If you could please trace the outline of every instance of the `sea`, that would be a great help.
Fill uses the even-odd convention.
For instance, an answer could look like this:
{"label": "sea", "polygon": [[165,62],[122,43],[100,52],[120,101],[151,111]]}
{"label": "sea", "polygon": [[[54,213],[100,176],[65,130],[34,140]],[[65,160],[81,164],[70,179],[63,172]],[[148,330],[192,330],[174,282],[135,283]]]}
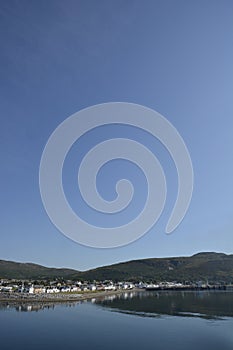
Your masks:
{"label": "sea", "polygon": [[138,292],[128,291],[121,294],[111,295],[80,302],[48,303],[0,303],[0,350],[32,349],[34,350],[97,349],[115,350],[124,349],[188,350],[233,350],[233,291],[142,291]]}

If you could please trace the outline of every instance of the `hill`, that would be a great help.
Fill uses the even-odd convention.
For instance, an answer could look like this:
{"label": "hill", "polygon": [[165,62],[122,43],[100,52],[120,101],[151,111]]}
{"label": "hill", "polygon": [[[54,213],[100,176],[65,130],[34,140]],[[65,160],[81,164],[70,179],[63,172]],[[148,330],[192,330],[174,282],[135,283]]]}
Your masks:
{"label": "hill", "polygon": [[80,274],[83,278],[92,280],[93,279],[102,280],[107,279],[136,281],[140,280],[153,281],[194,281],[202,280],[215,281],[233,282],[233,255],[228,255],[221,253],[199,253],[189,257],[157,258],[153,258],[140,260],[136,260],[90,270]]}
{"label": "hill", "polygon": [[36,279],[41,280],[39,279],[54,278],[58,278],[60,277],[67,278],[71,275],[78,273],[79,272],[75,270],[69,269],[50,268],[35,264],[31,263],[22,263],[14,262],[10,261],[0,260],[0,278],[4,278],[29,279]]}
{"label": "hill", "polygon": [[97,268],[82,272],[70,269],[64,269],[50,268],[39,265],[28,263],[19,263],[8,261],[0,260],[0,278],[36,279],[55,278],[90,280],[103,280],[110,279],[116,281],[137,281],[141,280],[146,281],[190,281],[207,280],[210,282],[233,282],[233,255],[228,255],[221,253],[215,253],[209,252],[207,253],[199,253],[189,257],[154,258],[135,260]]}

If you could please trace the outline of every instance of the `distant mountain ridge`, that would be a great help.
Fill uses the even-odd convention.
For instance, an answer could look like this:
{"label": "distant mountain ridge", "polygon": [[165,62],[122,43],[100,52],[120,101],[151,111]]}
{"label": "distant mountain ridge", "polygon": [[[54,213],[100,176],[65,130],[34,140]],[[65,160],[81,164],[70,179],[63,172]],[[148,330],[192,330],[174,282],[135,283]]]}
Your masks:
{"label": "distant mountain ridge", "polygon": [[196,254],[190,257],[153,258],[134,260],[97,268],[82,272],[76,270],[63,268],[50,268],[35,264],[29,263],[19,263],[10,261],[0,260],[0,278],[33,279],[46,279],[59,278],[70,279],[93,280],[103,280],[110,279],[116,281],[137,281],[141,280],[146,281],[191,281],[198,281],[198,280],[233,283],[233,254],[229,255],[223,253],[205,252]]}

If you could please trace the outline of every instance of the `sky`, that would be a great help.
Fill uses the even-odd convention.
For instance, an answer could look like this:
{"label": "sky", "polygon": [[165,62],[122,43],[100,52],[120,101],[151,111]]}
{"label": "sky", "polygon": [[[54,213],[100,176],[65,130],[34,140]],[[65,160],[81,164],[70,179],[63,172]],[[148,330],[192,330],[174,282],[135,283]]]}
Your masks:
{"label": "sky", "polygon": [[[233,139],[233,64],[233,3],[229,0],[201,0],[109,1],[13,0],[0,0],[0,106],[1,112],[0,145],[1,162],[0,183],[0,259],[38,263],[46,266],[67,267],[83,270],[122,261],[152,257],[187,256],[202,251],[233,253],[233,165],[232,161]],[[80,210],[80,215],[95,224],[110,225],[132,219],[133,213],[109,220],[81,207],[76,178],[80,153],[85,154],[91,145],[114,136],[132,138],[151,148],[162,164],[168,183],[168,193],[164,211],[155,226],[140,239],[123,247],[107,249],[90,248],[72,241],[57,230],[48,217],[41,201],[39,185],[39,166],[44,147],[53,130],[70,115],[92,105],[116,101],[136,103],[153,109],[160,113],[172,123],[182,136],[190,153],[194,171],[194,188],[191,204],[183,221],[171,235],[165,234],[165,228],[176,197],[177,189],[177,175],[173,164],[166,151],[157,140],[153,141],[147,133],[119,125],[98,128],[73,145],[65,161],[63,183],[65,192],[74,210]],[[143,174],[131,164],[125,161],[116,160],[102,168],[97,178],[98,189],[105,199],[114,199],[114,183],[118,176],[128,175],[135,187],[135,204],[132,210],[137,214],[146,199],[146,182]]]}

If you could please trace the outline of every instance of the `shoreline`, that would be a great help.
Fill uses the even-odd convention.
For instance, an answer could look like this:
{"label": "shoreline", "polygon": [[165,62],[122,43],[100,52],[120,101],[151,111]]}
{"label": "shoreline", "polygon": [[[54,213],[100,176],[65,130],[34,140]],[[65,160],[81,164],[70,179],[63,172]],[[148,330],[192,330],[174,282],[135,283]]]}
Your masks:
{"label": "shoreline", "polygon": [[22,297],[22,295],[16,295],[10,294],[6,297],[2,297],[0,294],[0,302],[15,303],[42,303],[46,302],[46,303],[76,302],[88,300],[95,298],[100,298],[113,295],[118,295],[124,293],[130,293],[134,292],[145,291],[142,289],[135,288],[130,290],[120,290],[89,292],[79,293],[81,294],[75,293],[67,295],[66,293],[62,294],[61,293],[57,294],[30,295],[26,294]]}
{"label": "shoreline", "polygon": [[209,289],[205,288],[193,289],[188,288],[180,289],[170,289],[172,288],[166,289],[167,288],[161,289],[154,288],[146,289],[138,288],[129,289],[123,290],[122,289],[106,291],[99,291],[79,293],[75,293],[66,294],[68,293],[48,294],[21,294],[23,293],[5,294],[3,297],[0,292],[0,303],[9,303],[7,304],[16,303],[53,303],[74,302],[78,302],[85,301],[93,299],[99,299],[114,295],[118,295],[126,293],[139,293],[137,292],[143,293],[152,291],[163,292],[175,292],[179,291],[183,292],[194,291],[198,292],[203,291],[215,292],[222,291],[233,291],[233,288],[227,289]]}

